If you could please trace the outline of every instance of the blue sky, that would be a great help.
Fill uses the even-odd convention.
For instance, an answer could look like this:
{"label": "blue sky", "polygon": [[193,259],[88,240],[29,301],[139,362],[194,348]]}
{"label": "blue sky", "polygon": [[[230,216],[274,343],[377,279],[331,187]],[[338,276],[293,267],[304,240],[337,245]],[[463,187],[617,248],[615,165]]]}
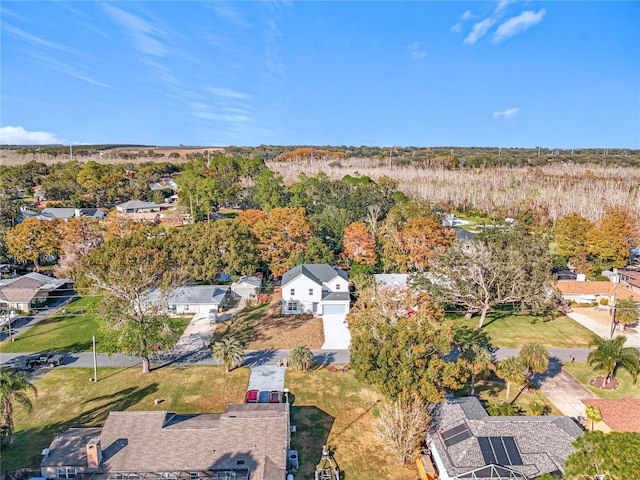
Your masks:
{"label": "blue sky", "polygon": [[478,146],[576,148],[587,147],[640,148],[640,2],[516,2],[507,0],[490,2],[217,2],[119,1],[112,2],[4,1],[1,6],[1,80],[0,143],[130,143],[154,145],[281,145]]}

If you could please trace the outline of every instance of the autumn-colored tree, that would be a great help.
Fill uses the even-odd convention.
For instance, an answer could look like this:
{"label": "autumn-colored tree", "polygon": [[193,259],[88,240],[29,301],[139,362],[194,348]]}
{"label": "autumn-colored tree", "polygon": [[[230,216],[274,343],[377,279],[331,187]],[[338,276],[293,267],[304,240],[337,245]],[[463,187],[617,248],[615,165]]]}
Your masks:
{"label": "autumn-colored tree", "polygon": [[343,239],[344,250],[341,255],[344,258],[354,262],[357,264],[372,265],[376,264],[376,243],[374,235],[365,224],[358,222],[352,222],[344,231],[344,241]]}
{"label": "autumn-colored tree", "polygon": [[308,241],[312,238],[313,234],[310,222],[303,208],[284,207],[272,209],[267,216],[255,224],[254,231],[259,241],[258,249],[261,257],[268,265],[274,275],[281,276],[293,266],[293,257],[297,254],[306,250]]}
{"label": "autumn-colored tree", "polygon": [[589,250],[589,234],[594,226],[589,220],[576,213],[571,213],[560,218],[556,223],[554,230],[554,238],[556,246],[556,252],[567,259],[580,273],[587,273],[585,264],[586,256]]}
{"label": "autumn-colored tree", "polygon": [[455,232],[450,229],[444,229],[434,218],[419,217],[408,219],[405,223],[397,225],[388,225],[383,230],[382,239],[383,260],[386,269],[397,270],[404,272],[409,271],[424,272],[431,258],[437,253],[445,250],[455,240]]}
{"label": "autumn-colored tree", "polygon": [[600,266],[621,268],[626,265],[630,254],[630,249],[640,244],[640,218],[630,208],[622,206],[615,206],[607,209],[603,215],[596,224],[595,228],[590,231],[589,240],[591,254],[598,257]]}
{"label": "autumn-colored tree", "polygon": [[634,300],[629,298],[625,299],[621,299],[616,302],[615,309],[615,322],[624,326],[631,325],[635,324],[639,318],[639,309],[637,305]]}
{"label": "autumn-colored tree", "polygon": [[60,248],[60,242],[59,238],[56,234],[56,228],[57,220],[40,220],[33,218],[26,218],[23,222],[7,232],[5,239],[8,255],[12,256],[19,262],[32,262],[36,270],[40,269],[42,261],[47,257],[57,254]]}
{"label": "autumn-colored tree", "polygon": [[96,219],[85,217],[73,217],[64,222],[57,223],[57,234],[61,241],[60,250],[62,254],[54,271],[55,275],[61,278],[70,278],[75,279],[75,271],[82,257],[88,254],[96,247],[102,244],[104,233],[101,223]]}
{"label": "autumn-colored tree", "polygon": [[127,237],[136,231],[144,228],[145,226],[144,222],[138,222],[133,220],[126,215],[115,211],[110,211],[102,221],[102,226],[104,230],[104,239],[105,241],[117,238],[123,238]]}
{"label": "autumn-colored tree", "polygon": [[240,212],[236,218],[238,220],[246,225],[251,231],[255,233],[254,230],[255,225],[261,220],[263,220],[267,215],[263,210],[257,209],[248,209]]}

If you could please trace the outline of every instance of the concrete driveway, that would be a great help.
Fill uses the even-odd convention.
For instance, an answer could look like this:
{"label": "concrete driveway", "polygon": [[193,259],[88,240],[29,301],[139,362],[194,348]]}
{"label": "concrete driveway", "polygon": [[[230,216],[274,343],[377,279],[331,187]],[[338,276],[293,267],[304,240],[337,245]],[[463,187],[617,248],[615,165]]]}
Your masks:
{"label": "concrete driveway", "polygon": [[346,315],[342,314],[323,314],[323,322],[324,336],[325,340],[322,346],[322,350],[340,350],[349,348],[351,341],[351,335],[346,320]]}

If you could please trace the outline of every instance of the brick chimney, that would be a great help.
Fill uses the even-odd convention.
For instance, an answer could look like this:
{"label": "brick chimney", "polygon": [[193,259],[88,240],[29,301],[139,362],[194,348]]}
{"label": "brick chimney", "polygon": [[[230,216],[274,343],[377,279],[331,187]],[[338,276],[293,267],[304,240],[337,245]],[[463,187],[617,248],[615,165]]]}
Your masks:
{"label": "brick chimney", "polygon": [[95,437],[89,441],[86,445],[87,467],[90,469],[97,469],[102,461],[102,453],[101,448],[100,441],[99,437]]}

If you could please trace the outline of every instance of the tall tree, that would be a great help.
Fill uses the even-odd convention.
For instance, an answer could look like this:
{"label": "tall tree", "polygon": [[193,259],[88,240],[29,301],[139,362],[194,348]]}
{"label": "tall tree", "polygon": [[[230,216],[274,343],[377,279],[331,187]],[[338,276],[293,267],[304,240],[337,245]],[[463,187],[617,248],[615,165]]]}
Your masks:
{"label": "tall tree", "polygon": [[272,209],[265,218],[257,222],[254,227],[254,231],[259,241],[258,247],[261,257],[267,264],[274,275],[281,276],[293,266],[292,261],[295,255],[306,250],[308,241],[312,238],[313,234],[309,220],[303,208],[284,207]]}
{"label": "tall tree", "polygon": [[517,357],[510,356],[497,363],[496,375],[507,383],[506,394],[506,401],[509,402],[510,392],[510,388],[512,384],[521,385],[525,382],[526,378],[525,372],[525,368],[521,360]]}
{"label": "tall tree", "polygon": [[288,199],[288,192],[284,184],[283,179],[281,174],[265,169],[254,178],[253,193],[253,202],[265,211],[286,206]]}
{"label": "tall tree", "polygon": [[56,232],[57,220],[40,220],[33,218],[26,218],[23,222],[7,232],[5,239],[6,244],[9,255],[14,257],[19,262],[32,262],[37,270],[40,270],[43,262],[50,256],[56,255],[59,251],[60,247],[60,240]]}
{"label": "tall tree", "polygon": [[585,413],[587,418],[591,424],[590,430],[593,431],[594,429],[594,424],[602,421],[602,415],[600,410],[598,407],[587,405],[585,408]]}
{"label": "tall tree", "polygon": [[95,248],[102,244],[104,233],[101,223],[95,219],[84,217],[74,217],[63,222],[57,223],[57,236],[61,239],[60,250],[62,254],[54,271],[55,275],[61,278],[68,278],[75,279],[76,275],[76,270],[82,257],[88,254]]}
{"label": "tall tree", "polygon": [[37,388],[27,380],[22,372],[12,372],[4,368],[0,370],[0,403],[2,410],[4,428],[11,444],[13,440],[14,426],[13,417],[14,409],[13,407],[15,403],[22,405],[29,413],[32,409],[32,402],[28,395],[29,391],[37,396]]}
{"label": "tall tree", "polygon": [[83,258],[79,271],[79,286],[87,288],[93,293],[102,295],[97,312],[104,335],[104,345],[108,351],[128,354],[142,358],[142,373],[150,373],[150,359],[152,355],[168,349],[174,344],[178,325],[167,316],[168,308],[168,293],[181,283],[177,266],[172,264],[169,257],[165,252],[144,246],[134,246],[121,239],[113,239]]}
{"label": "tall tree", "polygon": [[490,371],[496,372],[496,367],[492,360],[491,352],[485,347],[474,343],[463,349],[462,353],[462,357],[467,363],[471,378],[471,395],[475,395],[475,388],[477,376]]}
{"label": "tall tree", "polygon": [[615,309],[615,322],[624,326],[631,325],[635,324],[638,320],[640,315],[638,306],[633,299],[621,299],[616,302]]}
{"label": "tall tree", "polygon": [[226,369],[226,373],[229,373],[231,369],[241,364],[244,354],[241,343],[233,337],[228,336],[219,341],[214,343],[211,348],[214,359],[222,362]]}
{"label": "tall tree", "polygon": [[525,369],[525,378],[524,387],[531,387],[531,378],[534,373],[544,373],[548,369],[549,361],[549,354],[546,348],[539,344],[532,342],[528,342],[520,349],[518,357]]}
{"label": "tall tree", "polygon": [[577,268],[579,264],[582,268],[578,270],[582,273],[587,273],[584,269],[583,260],[589,251],[589,233],[593,228],[593,224],[587,219],[576,213],[572,213],[562,217],[557,221],[553,231],[556,248],[557,253],[562,256]]}
{"label": "tall tree", "polygon": [[564,478],[568,480],[579,480],[603,478],[609,480],[622,480],[635,479],[640,471],[640,457],[637,453],[640,448],[640,434],[628,432],[615,432],[605,433],[598,431],[590,431],[576,438],[573,442],[574,451],[566,459],[564,465]]}
{"label": "tall tree", "polygon": [[472,240],[457,241],[446,251],[437,255],[431,260],[428,275],[416,282],[431,293],[438,302],[444,305],[452,305],[464,308],[469,314],[480,313],[477,329],[482,328],[486,315],[492,307],[505,304],[519,304],[521,308],[536,310],[548,305],[556,299],[549,295],[554,283],[551,274],[551,258],[545,236],[532,234],[515,227],[502,229],[498,228],[490,230]]}
{"label": "tall tree", "polygon": [[444,359],[451,352],[454,335],[455,322],[445,320],[443,311],[435,305],[427,294],[414,290],[395,290],[392,295],[360,295],[359,299],[347,318],[352,336],[351,351],[351,364],[357,378],[374,386],[383,394],[394,398],[403,392],[407,393],[414,392],[423,401],[442,401],[446,388],[460,389],[469,375],[462,361],[448,361]]}
{"label": "tall tree", "polygon": [[621,206],[615,206],[607,209],[590,234],[591,253],[599,258],[600,267],[615,267],[620,268],[626,265],[630,254],[630,250],[640,244],[640,217],[627,207]]}
{"label": "tall tree", "polygon": [[587,360],[590,366],[598,370],[602,370],[604,374],[603,378],[602,387],[604,388],[609,381],[614,378],[617,370],[620,369],[626,370],[633,377],[634,384],[640,371],[640,351],[632,347],[624,347],[627,337],[623,336],[619,336],[609,340],[603,339],[597,335],[593,335],[588,347],[596,347],[587,355]]}
{"label": "tall tree", "polygon": [[414,394],[402,393],[395,400],[387,401],[380,409],[378,432],[380,438],[387,449],[396,456],[401,464],[414,459],[422,444],[428,430],[430,417],[426,404]]}
{"label": "tall tree", "polygon": [[374,235],[364,223],[356,222],[352,222],[344,231],[344,250],[341,255],[345,258],[357,264],[369,265],[373,265],[377,262],[376,247],[376,241]]}

